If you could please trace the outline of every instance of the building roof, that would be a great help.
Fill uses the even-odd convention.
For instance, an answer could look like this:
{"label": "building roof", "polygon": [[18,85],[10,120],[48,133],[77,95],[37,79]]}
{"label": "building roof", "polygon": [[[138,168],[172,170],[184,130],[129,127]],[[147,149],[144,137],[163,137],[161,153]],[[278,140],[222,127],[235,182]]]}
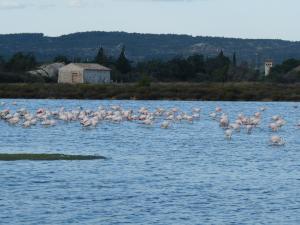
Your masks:
{"label": "building roof", "polygon": [[92,70],[107,71],[111,71],[111,69],[101,65],[94,63],[71,63],[71,64],[81,68],[83,69]]}
{"label": "building roof", "polygon": [[46,64],[42,65],[34,70],[30,71],[27,72],[30,74],[35,75],[39,75],[48,77],[52,77],[57,76],[58,72],[58,70],[64,66],[66,65],[63,63],[52,63],[50,64]]}

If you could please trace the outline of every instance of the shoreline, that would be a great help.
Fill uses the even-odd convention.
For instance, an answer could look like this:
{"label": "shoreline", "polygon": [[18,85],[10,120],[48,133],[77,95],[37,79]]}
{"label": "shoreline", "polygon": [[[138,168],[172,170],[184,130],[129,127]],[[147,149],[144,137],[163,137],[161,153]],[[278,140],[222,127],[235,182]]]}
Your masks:
{"label": "shoreline", "polygon": [[70,84],[31,83],[22,83],[12,84],[0,83],[0,98],[7,99],[51,99],[96,100],[169,100],[208,101],[253,101],[272,102],[277,101],[296,102],[300,101],[300,83],[294,84],[262,83],[246,82],[240,83],[153,83],[149,86],[140,86],[134,83],[112,84],[80,84],[76,85]]}

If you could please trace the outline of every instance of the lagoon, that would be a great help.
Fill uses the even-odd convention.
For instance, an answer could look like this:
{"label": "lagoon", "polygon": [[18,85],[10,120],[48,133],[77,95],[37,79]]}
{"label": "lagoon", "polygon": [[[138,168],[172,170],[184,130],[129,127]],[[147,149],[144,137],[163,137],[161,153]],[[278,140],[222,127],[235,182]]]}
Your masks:
{"label": "lagoon", "polygon": [[[0,120],[0,153],[52,153],[78,155],[99,155],[107,157],[107,160],[85,161],[51,161],[36,162],[30,161],[0,162],[0,222],[6,224],[192,224],[300,224],[300,130],[295,127],[300,118],[299,102],[215,102],[193,101],[131,101],[91,100],[46,100],[0,99],[6,103],[0,110],[7,108],[13,110],[23,107],[33,111],[40,107],[55,109],[62,107],[69,109],[80,107],[95,109],[100,105],[107,107],[116,105],[137,110],[143,106],[153,109],[160,107],[168,108],[176,107],[189,112],[194,106],[202,109],[201,118],[192,124],[184,122],[174,124],[168,129],[161,129],[159,125],[147,126],[137,123],[124,122],[120,124],[105,122],[100,123],[96,128],[82,128],[79,123],[68,123],[60,122],[54,127],[45,128],[39,125],[25,129],[20,126],[12,126]],[[242,131],[234,134],[231,141],[224,139],[224,131],[208,115],[219,105],[232,121],[241,112],[250,116],[263,106],[268,109],[262,113],[262,124],[249,135]],[[276,147],[269,145],[269,138],[273,134],[267,127],[273,115],[282,115],[288,123],[277,133],[287,141],[285,146]],[[12,105],[15,100],[18,105]]]}

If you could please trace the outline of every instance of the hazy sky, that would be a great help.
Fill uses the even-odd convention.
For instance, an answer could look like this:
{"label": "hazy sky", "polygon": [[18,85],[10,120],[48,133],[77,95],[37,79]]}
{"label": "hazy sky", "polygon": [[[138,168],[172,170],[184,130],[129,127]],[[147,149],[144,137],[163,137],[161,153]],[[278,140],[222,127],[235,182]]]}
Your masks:
{"label": "hazy sky", "polygon": [[252,38],[270,38],[294,40],[300,40],[300,32],[298,24],[300,20],[300,0],[0,0],[0,33],[40,32],[51,36],[55,36],[82,31],[120,31],[150,33],[169,33],[188,34],[206,36],[218,36]]}

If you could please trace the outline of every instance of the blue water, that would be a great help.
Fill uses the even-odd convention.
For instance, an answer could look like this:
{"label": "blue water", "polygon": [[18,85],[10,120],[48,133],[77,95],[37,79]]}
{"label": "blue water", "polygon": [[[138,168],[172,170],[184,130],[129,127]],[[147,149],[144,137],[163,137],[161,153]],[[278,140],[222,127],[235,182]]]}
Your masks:
{"label": "blue water", "polygon": [[[185,122],[176,124],[169,129],[161,129],[158,124],[150,127],[135,123],[126,122],[119,124],[103,122],[95,129],[83,129],[78,122],[66,124],[60,122],[56,127],[44,128],[40,126],[24,129],[19,126],[11,126],[0,120],[0,152],[11,153],[29,152],[34,153],[95,154],[106,156],[108,160],[90,161],[78,161],[34,162],[30,161],[0,162],[0,224],[10,225],[43,224],[197,224],[300,224],[300,130],[295,126],[300,119],[300,108],[293,108],[300,103],[213,102],[153,101],[92,101],[58,100],[17,100],[18,106],[9,104],[14,100],[0,100],[10,103],[0,109],[8,107],[13,110],[22,107],[32,110],[42,107],[53,109],[63,106],[68,110],[79,106],[95,109],[100,105],[108,106],[118,104],[125,108],[137,109],[143,105],[151,109],[158,107],[177,107],[188,112],[194,107],[202,108],[201,119],[191,124]],[[263,114],[262,124],[249,135],[244,132],[234,133],[232,141],[225,140],[223,131],[216,122],[211,120],[207,115],[220,105],[233,120],[240,111],[249,116],[257,111],[260,106],[269,107]],[[286,140],[286,145],[281,147],[270,146],[268,142],[272,134],[267,127],[271,116],[281,114],[288,123],[277,133]]]}

